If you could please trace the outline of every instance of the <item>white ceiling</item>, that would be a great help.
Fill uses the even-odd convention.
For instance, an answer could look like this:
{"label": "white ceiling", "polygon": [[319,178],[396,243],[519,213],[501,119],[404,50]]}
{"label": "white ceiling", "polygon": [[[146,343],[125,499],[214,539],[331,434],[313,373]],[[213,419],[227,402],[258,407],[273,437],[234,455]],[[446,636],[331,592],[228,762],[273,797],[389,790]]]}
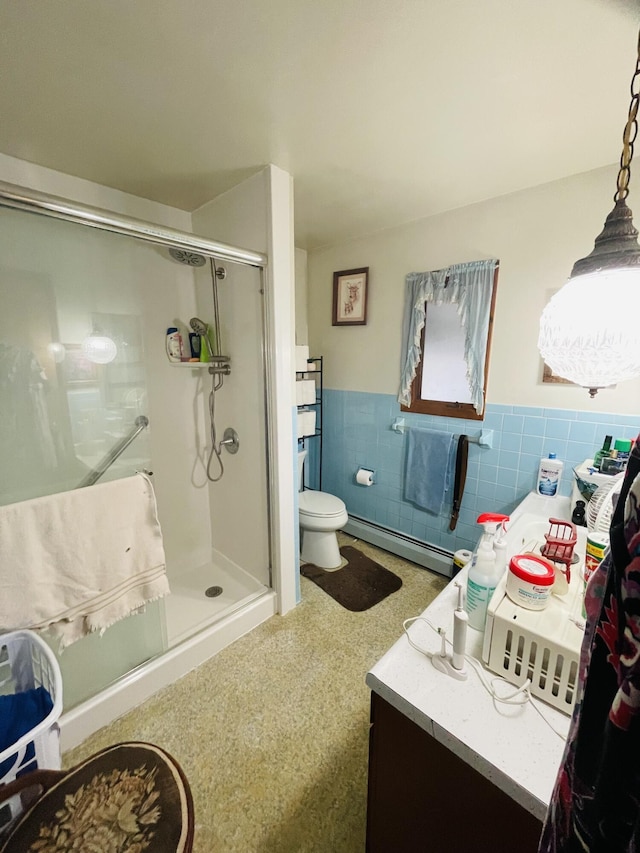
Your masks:
{"label": "white ceiling", "polygon": [[14,0],[0,4],[0,152],[191,211],[270,162],[290,172],[295,180],[296,244],[311,249],[618,161],[629,103],[629,85],[635,65],[640,0]]}

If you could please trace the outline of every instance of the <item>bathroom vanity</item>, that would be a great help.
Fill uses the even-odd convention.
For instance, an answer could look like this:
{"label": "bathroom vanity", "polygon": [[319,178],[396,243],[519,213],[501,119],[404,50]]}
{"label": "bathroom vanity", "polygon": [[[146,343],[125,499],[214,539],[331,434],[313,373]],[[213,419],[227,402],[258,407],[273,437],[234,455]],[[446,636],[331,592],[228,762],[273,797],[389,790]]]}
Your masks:
{"label": "bathroom vanity", "polygon": [[[430,658],[413,648],[404,634],[368,673],[365,681],[372,690],[367,821],[367,853],[467,853],[471,851],[535,853],[571,721],[568,715],[540,701],[520,707],[496,705],[471,665],[467,665],[467,680],[457,680],[435,668]],[[453,611],[457,600],[456,580],[466,586],[466,570],[462,571],[421,615],[436,627],[444,627],[451,639]],[[441,638],[425,622],[417,621],[410,629],[413,642],[437,654]],[[520,511],[539,511],[542,517],[559,514],[560,505],[542,498],[523,502],[511,519]],[[466,652],[481,661],[482,633],[468,628]],[[496,677],[485,668],[486,680]]]}

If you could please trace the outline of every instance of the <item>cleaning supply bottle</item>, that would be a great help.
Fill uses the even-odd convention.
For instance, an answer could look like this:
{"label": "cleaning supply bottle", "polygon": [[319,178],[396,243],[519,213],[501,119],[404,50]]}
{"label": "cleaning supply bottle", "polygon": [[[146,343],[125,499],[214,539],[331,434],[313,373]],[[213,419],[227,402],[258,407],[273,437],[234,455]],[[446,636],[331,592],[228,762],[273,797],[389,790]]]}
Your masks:
{"label": "cleaning supply bottle", "polygon": [[500,567],[494,547],[494,539],[497,529],[508,517],[504,515],[491,513],[484,513],[478,517],[477,522],[483,526],[484,531],[472,560],[467,579],[466,609],[469,616],[469,625],[477,630],[484,631],[488,605],[505,568],[504,564]]}
{"label": "cleaning supply bottle", "polygon": [[600,470],[601,466],[602,459],[608,456],[610,452],[612,440],[612,435],[606,435],[603,443],[602,448],[597,451],[594,457],[593,466],[596,470]]}
{"label": "cleaning supply bottle", "polygon": [[498,526],[497,524],[496,532],[494,536],[493,545],[496,556],[496,575],[499,580],[503,575],[507,568],[506,543],[505,539],[506,523],[510,518],[506,515]]}
{"label": "cleaning supply bottle", "polygon": [[536,489],[537,493],[545,497],[554,497],[558,495],[559,485],[563,467],[563,462],[557,459],[555,453],[549,453],[548,458],[541,460],[538,472],[537,488]]}

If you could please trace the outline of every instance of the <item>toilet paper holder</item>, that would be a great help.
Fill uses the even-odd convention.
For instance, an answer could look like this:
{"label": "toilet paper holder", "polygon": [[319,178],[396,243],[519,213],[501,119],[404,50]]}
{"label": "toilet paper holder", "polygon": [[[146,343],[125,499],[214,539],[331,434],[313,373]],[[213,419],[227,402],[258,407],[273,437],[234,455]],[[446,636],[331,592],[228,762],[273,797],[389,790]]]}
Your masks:
{"label": "toilet paper holder", "polygon": [[372,469],[361,467],[357,469],[355,476],[355,482],[360,485],[365,486],[370,486],[374,484],[375,471]]}

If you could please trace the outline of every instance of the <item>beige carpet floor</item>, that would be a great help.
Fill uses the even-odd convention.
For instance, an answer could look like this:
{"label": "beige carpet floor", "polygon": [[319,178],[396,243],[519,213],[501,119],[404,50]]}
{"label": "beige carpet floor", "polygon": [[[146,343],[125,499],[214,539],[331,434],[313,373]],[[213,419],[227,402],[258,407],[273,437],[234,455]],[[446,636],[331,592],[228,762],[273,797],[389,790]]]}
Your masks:
{"label": "beige carpet floor", "polygon": [[302,603],[290,613],[274,617],[137,708],[64,755],[63,764],[68,767],[105,746],[128,740],[153,742],[170,752],[182,766],[193,790],[196,820],[195,851],[201,853],[358,853],[364,852],[368,747],[369,691],[365,683],[366,672],[402,634],[402,620],[420,613],[447,583],[443,577],[340,533],[340,545],[354,545],[402,578],[402,588],[365,612],[348,612],[308,579],[301,578]]}

